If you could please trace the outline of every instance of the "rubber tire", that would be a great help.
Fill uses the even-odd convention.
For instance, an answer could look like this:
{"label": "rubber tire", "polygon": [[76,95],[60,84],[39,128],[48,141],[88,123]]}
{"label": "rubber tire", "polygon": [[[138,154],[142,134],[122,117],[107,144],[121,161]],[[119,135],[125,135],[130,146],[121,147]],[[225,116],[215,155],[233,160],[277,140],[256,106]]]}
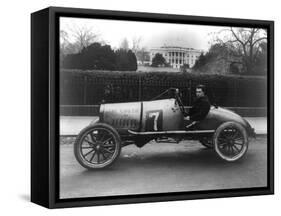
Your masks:
{"label": "rubber tire", "polygon": [[[119,156],[121,152],[121,140],[120,136],[116,130],[116,129],[109,125],[104,123],[96,123],[88,126],[81,131],[78,135],[75,141],[74,146],[74,154],[76,159],[79,163],[82,166],[87,169],[92,170],[100,169],[108,167],[112,165],[116,160]],[[116,150],[113,155],[109,162],[103,164],[95,165],[97,164],[92,164],[84,160],[80,153],[80,148],[81,142],[86,134],[87,134],[95,128],[104,128],[107,130],[109,130],[114,139],[116,147]]]}
{"label": "rubber tire", "polygon": [[[238,160],[242,158],[246,153],[248,149],[248,146],[249,142],[247,132],[245,128],[240,124],[236,122],[225,122],[217,128],[214,134],[213,138],[214,148],[218,156],[222,159],[229,162],[233,162]],[[228,127],[234,127],[240,131],[242,135],[244,140],[244,144],[242,150],[237,156],[233,157],[228,157],[221,152],[218,147],[218,138],[220,134],[223,130],[227,128]]]}

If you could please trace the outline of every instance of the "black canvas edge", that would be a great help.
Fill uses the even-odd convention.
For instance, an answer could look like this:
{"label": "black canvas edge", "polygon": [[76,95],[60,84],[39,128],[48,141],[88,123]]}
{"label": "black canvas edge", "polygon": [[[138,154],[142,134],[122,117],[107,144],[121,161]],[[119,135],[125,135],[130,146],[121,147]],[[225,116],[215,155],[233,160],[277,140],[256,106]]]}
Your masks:
{"label": "black canvas edge", "polygon": [[268,95],[268,103],[269,107],[267,116],[269,117],[267,122],[268,126],[267,125],[268,139],[268,155],[267,155],[270,160],[268,160],[268,183],[270,193],[274,194],[274,160],[275,162],[274,153],[274,22],[269,23],[269,31],[268,29],[269,34],[268,47],[269,52],[268,55],[268,83],[267,91]]}
{"label": "black canvas edge", "polygon": [[[274,108],[273,104],[274,80],[274,21],[240,19],[209,17],[163,14],[117,11],[86,9],[51,7],[32,14],[31,47],[32,52],[31,93],[32,97],[31,104],[31,138],[31,153],[32,157],[31,164],[31,201],[40,205],[50,208],[57,208],[100,205],[122,204],[167,201],[230,197],[274,194],[274,150],[273,146],[274,138]],[[268,183],[267,187],[205,191],[185,192],[179,192],[155,194],[127,195],[119,196],[59,199],[59,89],[59,31],[59,25],[58,21],[59,17],[96,18],[104,19],[136,21],[159,22],[204,25],[255,27],[266,28],[268,31],[268,97],[268,161],[267,165],[268,171]],[[38,41],[48,41],[48,46],[43,48],[42,54],[36,51],[38,32],[39,28],[45,33]],[[41,22],[40,28],[35,26],[36,21]],[[48,135],[47,139],[42,140],[42,135]],[[38,121],[44,117],[44,121]],[[41,75],[36,74],[39,70]]]}
{"label": "black canvas edge", "polygon": [[48,207],[50,194],[49,191],[49,158],[50,154],[49,149],[49,100],[48,102],[49,94],[49,76],[49,26],[48,9],[45,9],[31,15],[31,201],[43,206]]}

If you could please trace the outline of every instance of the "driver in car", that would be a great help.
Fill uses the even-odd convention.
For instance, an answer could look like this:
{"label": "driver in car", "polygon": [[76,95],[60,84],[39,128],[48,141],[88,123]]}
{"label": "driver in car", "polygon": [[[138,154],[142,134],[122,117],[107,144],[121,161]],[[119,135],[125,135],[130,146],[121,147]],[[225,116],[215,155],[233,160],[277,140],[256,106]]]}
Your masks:
{"label": "driver in car", "polygon": [[186,128],[189,128],[195,124],[199,121],[203,120],[207,115],[209,111],[211,106],[207,95],[206,94],[206,88],[204,85],[200,84],[196,86],[196,99],[193,105],[189,111],[186,115],[184,119],[191,122],[188,123],[190,124],[187,124]]}

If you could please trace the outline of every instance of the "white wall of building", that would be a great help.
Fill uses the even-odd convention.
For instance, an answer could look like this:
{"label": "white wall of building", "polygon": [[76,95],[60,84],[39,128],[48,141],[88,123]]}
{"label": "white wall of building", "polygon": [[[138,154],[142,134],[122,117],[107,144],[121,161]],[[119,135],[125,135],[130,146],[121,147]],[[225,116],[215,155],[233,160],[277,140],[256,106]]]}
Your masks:
{"label": "white wall of building", "polygon": [[152,64],[152,60],[154,56],[158,53],[162,55],[165,59],[167,63],[168,63],[174,68],[179,68],[185,64],[187,64],[190,66],[188,67],[193,67],[196,61],[200,55],[202,51],[191,48],[179,47],[172,47],[166,46],[168,47],[151,48],[150,51],[150,61]]}

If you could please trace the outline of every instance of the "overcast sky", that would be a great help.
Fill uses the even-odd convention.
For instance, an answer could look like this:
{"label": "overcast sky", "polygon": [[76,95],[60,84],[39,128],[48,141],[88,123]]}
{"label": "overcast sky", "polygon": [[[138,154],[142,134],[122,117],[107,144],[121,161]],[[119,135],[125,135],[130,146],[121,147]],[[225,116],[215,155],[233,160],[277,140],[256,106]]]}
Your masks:
{"label": "overcast sky", "polygon": [[[207,26],[197,25],[176,24],[160,23],[147,22],[125,21],[98,19],[72,18],[60,18],[60,29],[70,33],[70,29],[74,29],[77,27],[81,27],[92,28],[93,32],[99,34],[99,39],[112,46],[112,48],[118,48],[122,40],[126,37],[129,42],[129,46],[131,47],[133,38],[141,37],[140,47],[145,47],[147,48],[165,46],[163,45],[172,46],[179,46],[200,49],[207,51],[209,47],[209,43],[212,37],[210,33],[214,33],[226,28],[226,27]],[[70,42],[73,40],[70,35]]]}

